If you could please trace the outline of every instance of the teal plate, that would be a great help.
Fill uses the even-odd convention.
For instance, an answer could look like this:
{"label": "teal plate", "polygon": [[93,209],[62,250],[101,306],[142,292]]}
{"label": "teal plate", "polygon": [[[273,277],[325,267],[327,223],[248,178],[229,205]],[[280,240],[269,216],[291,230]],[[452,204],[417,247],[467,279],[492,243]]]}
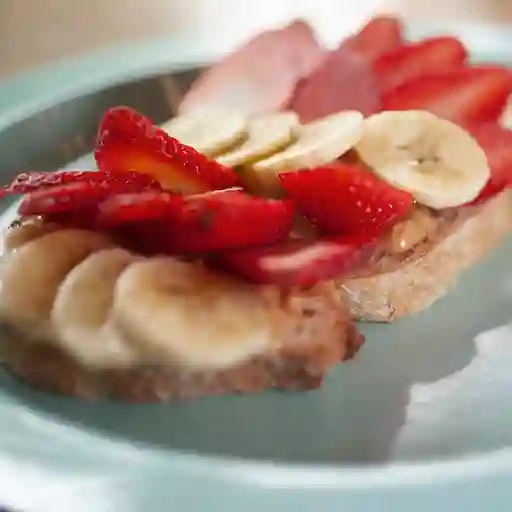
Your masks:
{"label": "teal plate", "polygon": [[[508,240],[483,263],[466,274],[456,289],[424,313],[389,326],[363,326],[369,340],[357,359],[334,370],[321,390],[302,394],[267,392],[260,395],[205,399],[188,404],[154,405],[130,405],[115,403],[87,403],[33,391],[4,373],[0,373],[0,503],[23,511],[124,512],[180,510],[193,511],[329,511],[341,506],[352,512],[389,511],[430,511],[439,507],[439,499],[448,510],[510,510],[512,475],[512,312],[512,240]],[[38,154],[48,167],[54,161],[43,152],[45,137],[57,138],[67,114],[49,110],[77,98],[92,97],[109,88],[205,63],[216,57],[209,49],[183,41],[161,41],[120,47],[42,68],[0,84],[0,146],[3,158],[0,170],[6,177],[13,165],[16,128],[23,135],[44,113],[57,112],[46,131],[39,128],[19,142],[29,153],[32,142],[43,148]],[[512,41],[506,28],[449,24],[415,28],[413,37],[445,32],[460,35],[481,61],[512,62]],[[130,89],[116,89],[112,101],[125,100]],[[83,117],[104,104],[88,102]],[[93,165],[88,157],[81,164]]]}

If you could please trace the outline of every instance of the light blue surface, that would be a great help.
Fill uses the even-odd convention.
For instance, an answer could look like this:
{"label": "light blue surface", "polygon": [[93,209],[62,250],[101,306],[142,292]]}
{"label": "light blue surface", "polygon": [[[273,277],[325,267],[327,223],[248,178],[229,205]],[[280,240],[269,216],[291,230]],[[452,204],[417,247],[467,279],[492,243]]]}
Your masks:
{"label": "light blue surface", "polygon": [[[347,510],[351,512],[457,510],[502,512],[510,510],[512,475],[512,415],[510,404],[512,385],[512,331],[505,326],[511,319],[512,294],[511,241],[495,252],[490,260],[470,273],[458,288],[425,314],[393,326],[371,326],[366,329],[369,341],[358,360],[335,370],[322,391],[303,395],[268,393],[258,396],[206,400],[193,405],[131,406],[116,404],[86,404],[30,391],[4,375],[0,375],[0,502],[28,512],[65,511],[88,512],[184,510],[192,512],[205,510],[292,512]],[[0,128],[50,105],[118,82],[212,59],[211,49],[174,40],[116,48],[42,68],[0,84]],[[449,25],[446,32],[460,34],[482,60],[512,61],[512,40],[504,28]],[[445,31],[444,27],[419,27],[412,35]]]}

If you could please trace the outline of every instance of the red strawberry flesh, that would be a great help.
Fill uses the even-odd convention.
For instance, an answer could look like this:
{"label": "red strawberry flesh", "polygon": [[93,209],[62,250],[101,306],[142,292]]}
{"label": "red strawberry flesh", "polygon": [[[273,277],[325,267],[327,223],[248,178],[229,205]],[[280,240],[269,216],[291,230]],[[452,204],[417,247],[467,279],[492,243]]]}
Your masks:
{"label": "red strawberry flesh", "polygon": [[321,64],[309,77],[298,83],[290,103],[289,108],[297,112],[302,122],[306,123],[343,110],[357,110],[368,116],[379,110],[380,106],[379,90],[370,67],[360,56],[346,50],[343,46],[328,55]]}
{"label": "red strawberry flesh", "polygon": [[104,227],[114,227],[129,223],[154,220],[158,219],[165,218],[172,214],[177,215],[179,211],[183,208],[183,196],[167,192],[151,191],[128,194],[117,194],[107,199],[99,205],[97,221],[98,225]]}
{"label": "red strawberry flesh", "polygon": [[313,242],[309,240],[289,240],[274,246],[235,251],[220,255],[220,265],[249,281],[258,284],[272,284],[286,287],[297,286],[306,287],[311,286],[321,281],[340,278],[349,274],[369,259],[377,241],[377,237],[360,233],[356,235],[323,238]]}
{"label": "red strawberry flesh", "polygon": [[[43,180],[44,184],[39,183],[35,188],[26,184],[13,189],[33,190],[25,195],[20,203],[19,213],[23,215],[43,215],[69,212],[78,212],[92,214],[99,204],[106,199],[116,193],[133,193],[156,188],[155,181],[146,178],[125,179],[127,174],[105,178],[105,173],[88,172],[83,174],[78,181],[72,181],[59,185],[50,186],[48,181]],[[54,180],[58,182],[69,178],[69,173],[62,173]],[[60,174],[55,172],[53,178]]]}
{"label": "red strawberry flesh", "polygon": [[153,124],[148,118],[128,107],[117,107],[108,110],[100,125],[95,156],[99,169],[113,173],[127,171],[148,174],[158,180],[165,188],[186,193],[193,193],[236,186],[240,184],[238,177],[232,169],[207,158],[190,147],[181,143]]}
{"label": "red strawberry flesh", "polygon": [[470,133],[474,136],[486,154],[491,172],[491,176],[488,182],[475,201],[478,203],[493,196],[512,185],[512,131],[506,129],[500,126],[496,123],[488,123],[475,126],[469,129]]}
{"label": "red strawberry flesh", "polygon": [[397,87],[384,95],[382,102],[383,110],[428,110],[434,114],[464,126],[472,124],[490,121],[496,121],[503,110],[512,91],[512,76],[509,70],[497,67],[472,67],[444,72],[418,78]]}
{"label": "red strawberry flesh", "polygon": [[183,197],[169,196],[164,192],[159,195],[147,193],[131,196],[131,206],[125,198],[113,198],[100,208],[100,225],[124,225],[126,231],[134,230],[133,238],[139,237],[145,249],[150,245],[153,251],[167,254],[190,253],[200,253],[271,244],[279,241],[288,236],[292,228],[294,210],[291,201],[272,200],[250,196],[238,190],[227,190]]}
{"label": "red strawberry flesh", "polygon": [[389,90],[399,85],[422,76],[462,67],[468,56],[466,49],[460,41],[452,37],[436,37],[416,43],[411,43],[400,46],[382,55],[374,62],[373,69],[380,87],[384,91]]}
{"label": "red strawberry flesh", "polygon": [[141,190],[149,188],[161,189],[160,184],[155,179],[148,175],[132,172],[123,172],[113,173],[109,172],[73,171],[58,171],[54,172],[30,172],[22,173],[15,177],[11,183],[3,187],[4,194],[24,194],[38,190],[42,190],[61,185],[66,185],[76,183],[102,183],[115,185],[139,187]]}
{"label": "red strawberry flesh", "polygon": [[283,173],[279,177],[283,187],[294,201],[298,210],[308,218],[323,232],[337,234],[346,234],[367,231],[382,231],[406,215],[413,207],[413,197],[407,192],[398,189],[388,184],[369,171],[358,166],[339,163],[333,165],[307,170]]}
{"label": "red strawberry flesh", "polygon": [[403,44],[404,40],[403,35],[403,26],[400,20],[394,17],[388,16],[377,16],[369,21],[357,34],[346,39],[342,44],[344,48],[362,57],[369,62],[373,61],[381,55],[394,49]]}

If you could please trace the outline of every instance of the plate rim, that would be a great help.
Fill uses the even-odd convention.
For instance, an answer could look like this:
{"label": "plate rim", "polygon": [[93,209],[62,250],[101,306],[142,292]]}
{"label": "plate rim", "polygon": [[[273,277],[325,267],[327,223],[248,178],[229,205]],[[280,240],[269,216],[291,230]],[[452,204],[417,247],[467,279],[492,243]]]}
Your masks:
{"label": "plate rim", "polygon": [[[0,81],[0,136],[3,129],[45,109],[76,97],[119,84],[165,72],[182,70],[192,66],[205,65],[226,53],[227,48],[212,48],[205,44],[191,45],[190,39],[181,37],[115,45],[49,65],[45,65]],[[294,464],[281,461],[271,462],[217,455],[206,455],[174,449],[165,450],[182,469],[197,476],[256,484],[266,487],[320,489],[373,489],[399,486],[444,483],[456,480],[512,474],[512,448],[504,448],[484,453],[444,460],[434,460],[422,462],[396,462],[359,466],[340,466],[332,464]],[[412,38],[442,32],[448,32],[457,35],[480,54],[500,55],[512,60],[512,45],[508,49],[506,42],[511,40],[509,28],[505,24],[457,22],[443,21],[411,25]],[[128,444],[152,455],[162,468],[170,464],[162,459],[164,451],[139,443]],[[99,437],[80,427],[76,426],[84,433]],[[123,445],[129,441],[118,441]]]}

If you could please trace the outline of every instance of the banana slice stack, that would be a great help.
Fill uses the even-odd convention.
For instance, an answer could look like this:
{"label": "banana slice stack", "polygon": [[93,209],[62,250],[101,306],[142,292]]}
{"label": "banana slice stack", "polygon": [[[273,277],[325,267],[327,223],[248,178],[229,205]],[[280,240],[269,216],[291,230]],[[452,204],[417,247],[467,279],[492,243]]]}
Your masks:
{"label": "banana slice stack", "polygon": [[485,153],[471,136],[460,127],[425,111],[388,111],[364,119],[361,113],[354,111],[344,111],[302,126],[294,112],[281,112],[248,119],[236,112],[210,109],[179,117],[162,126],[169,134],[224,164],[237,167],[247,188],[253,192],[268,196],[278,196],[282,193],[277,176],[282,171],[311,168],[332,163],[350,150],[355,150],[361,160],[383,179],[397,187],[411,192],[417,202],[435,209],[440,209],[462,205],[476,198],[489,179],[490,173]]}

